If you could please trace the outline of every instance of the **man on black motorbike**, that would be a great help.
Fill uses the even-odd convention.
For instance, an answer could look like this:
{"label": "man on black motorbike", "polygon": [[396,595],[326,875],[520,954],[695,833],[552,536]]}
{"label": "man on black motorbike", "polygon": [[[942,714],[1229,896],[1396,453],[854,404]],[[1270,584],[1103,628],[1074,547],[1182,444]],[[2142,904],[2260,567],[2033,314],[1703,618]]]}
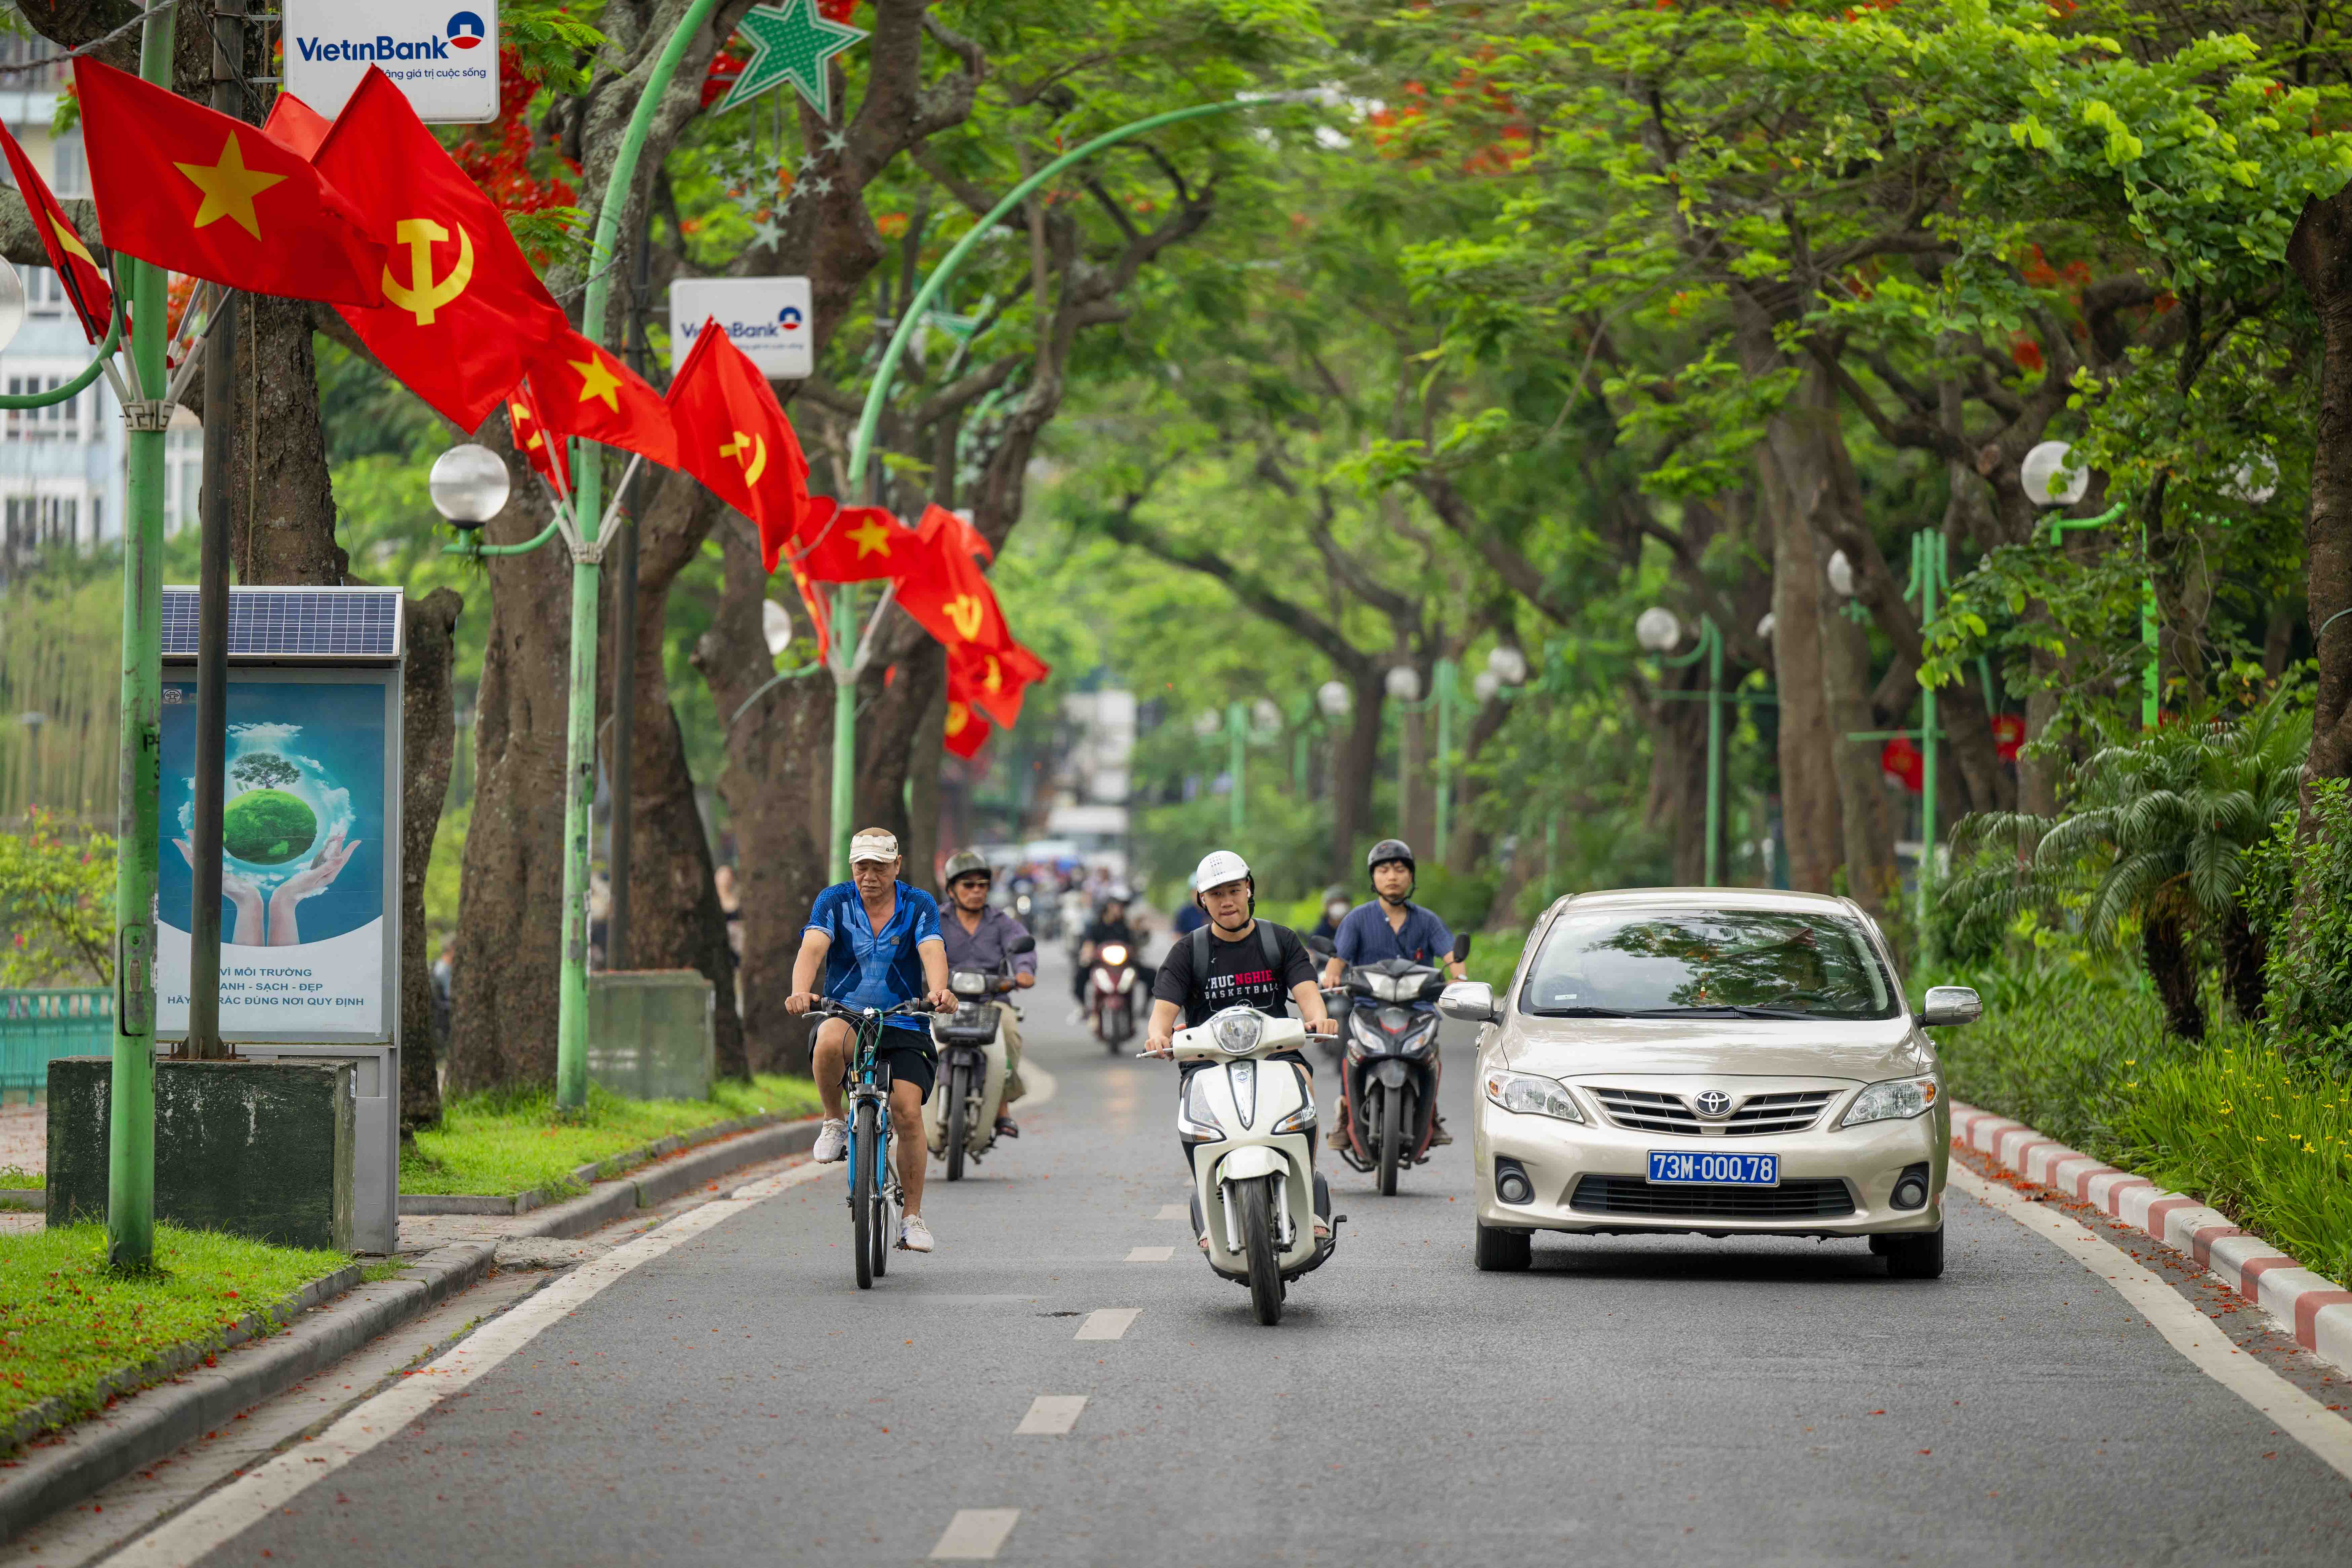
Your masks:
{"label": "man on black motorbike", "polygon": [[1139,963],[1140,939],[1139,929],[1128,917],[1129,890],[1122,885],[1114,884],[1107,892],[1095,920],[1087,926],[1081,938],[1073,984],[1073,998],[1083,1008],[1086,1003],[1086,989],[1094,960],[1104,945],[1116,942],[1127,948],[1140,986],[1148,990],[1153,981],[1153,972]]}
{"label": "man on black motorbike", "polygon": [[[1009,966],[1016,987],[1026,988],[1035,984],[1036,964],[1034,952],[1010,955],[1007,944],[1028,932],[1009,910],[989,907],[993,870],[980,853],[966,848],[949,857],[941,879],[951,902],[940,925],[950,972],[963,970],[996,974]],[[1020,1073],[1022,1044],[1016,1011],[1009,1000],[996,1001],[1006,1058],[1006,1080],[994,1130],[998,1136],[1017,1138],[1020,1132],[1008,1107],[1026,1092]]]}
{"label": "man on black motorbike", "polygon": [[[1373,846],[1366,861],[1377,898],[1348,912],[1333,939],[1337,952],[1325,967],[1324,985],[1338,986],[1349,966],[1395,959],[1443,968],[1453,981],[1466,978],[1463,964],[1450,956],[1454,936],[1434,912],[1410,900],[1416,880],[1416,864],[1411,847],[1401,839],[1387,838]],[[1346,1099],[1343,1075],[1341,1105],[1328,1139],[1334,1148],[1341,1146],[1352,1110]],[[1439,1145],[1453,1142],[1433,1103],[1431,1144]],[[1442,1066],[1433,1042],[1429,1058],[1433,1083],[1442,1079]]]}

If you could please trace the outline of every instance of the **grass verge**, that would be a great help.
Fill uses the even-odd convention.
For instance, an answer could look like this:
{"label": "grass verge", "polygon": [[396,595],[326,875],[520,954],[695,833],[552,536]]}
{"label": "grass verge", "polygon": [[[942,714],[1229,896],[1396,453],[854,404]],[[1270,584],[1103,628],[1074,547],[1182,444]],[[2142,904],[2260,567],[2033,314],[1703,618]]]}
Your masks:
{"label": "grass verge", "polygon": [[2284,1060],[2263,1033],[2221,1017],[2218,1005],[2207,1040],[2190,1043],[2165,1032],[2155,996],[2128,985],[2058,970],[2034,973],[2002,971],[1949,977],[1979,987],[1987,1001],[1984,1020],[1968,1028],[1938,1032],[1937,1047],[1956,1097],[2027,1122],[2070,1145],[2216,1207],[2334,1281],[2352,1280],[2352,1086],[2315,1062]]}
{"label": "grass verge", "polygon": [[19,1190],[45,1190],[47,1185],[46,1172],[30,1172],[14,1163],[0,1167],[0,1189]]}
{"label": "grass verge", "polygon": [[348,1262],[340,1253],[284,1247],[235,1237],[156,1226],[156,1272],[143,1277],[116,1276],[106,1264],[106,1229],[95,1224],[0,1236],[0,1423],[52,1396],[66,1396],[77,1415],[98,1406],[97,1385],[105,1375],[145,1363],[174,1346],[206,1339],[249,1313],[268,1309]]}
{"label": "grass verge", "polygon": [[814,1083],[806,1079],[761,1074],[749,1084],[723,1079],[708,1100],[634,1100],[591,1084],[586,1116],[578,1121],[556,1121],[551,1092],[499,1092],[447,1099],[439,1128],[419,1131],[401,1154],[401,1192],[412,1194],[510,1194],[564,1184],[578,1166],[620,1155],[667,1136],[718,1122],[771,1111],[792,1119],[816,1113],[819,1103]]}

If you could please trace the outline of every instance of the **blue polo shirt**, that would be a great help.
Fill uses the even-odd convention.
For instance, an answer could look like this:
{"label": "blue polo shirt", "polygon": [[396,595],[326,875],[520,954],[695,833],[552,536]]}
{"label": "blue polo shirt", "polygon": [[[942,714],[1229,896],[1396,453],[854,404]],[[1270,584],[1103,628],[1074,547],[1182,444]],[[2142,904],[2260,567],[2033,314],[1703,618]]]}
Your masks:
{"label": "blue polo shirt", "polygon": [[[816,897],[805,931],[822,931],[830,939],[822,994],[847,1006],[885,1008],[927,994],[918,947],[924,942],[943,942],[937,904],[930,895],[901,881],[895,883],[896,905],[892,917],[878,933],[873,928],[854,882],[828,886]],[[929,1019],[910,1016],[886,1019],[887,1026],[928,1035]]]}
{"label": "blue polo shirt", "polygon": [[1452,949],[1454,936],[1444,921],[1427,908],[1408,901],[1402,928],[1392,931],[1382,904],[1377,900],[1353,909],[1341,920],[1334,943],[1339,957],[1349,964],[1367,964],[1397,958],[1442,968]]}

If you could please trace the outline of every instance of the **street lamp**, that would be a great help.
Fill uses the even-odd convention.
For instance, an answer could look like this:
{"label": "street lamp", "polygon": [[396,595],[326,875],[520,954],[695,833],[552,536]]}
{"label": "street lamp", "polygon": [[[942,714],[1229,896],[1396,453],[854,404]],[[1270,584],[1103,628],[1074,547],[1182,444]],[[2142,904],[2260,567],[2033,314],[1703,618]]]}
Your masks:
{"label": "street lamp", "polygon": [[1634,634],[1638,646],[1651,653],[1664,653],[1679,644],[1682,635],[1679,620],[1672,611],[1663,606],[1651,606],[1635,618]]}
{"label": "street lamp", "polygon": [[2069,468],[2072,446],[2064,441],[2046,440],[2030,449],[2021,463],[2020,479],[2028,498],[2038,507],[2068,506],[2079,501],[2087,490],[2090,476],[2086,467]]}
{"label": "street lamp", "polygon": [[1832,552],[1826,564],[1826,576],[1832,589],[1842,597],[1852,598],[1855,592],[1855,580],[1851,562],[1843,551],[1840,550]]}
{"label": "street lamp", "polygon": [[1316,695],[1317,705],[1326,719],[1335,721],[1345,717],[1352,710],[1352,690],[1346,683],[1335,679],[1323,683],[1318,689]]}
{"label": "street lamp", "polygon": [[[1708,684],[1705,698],[1707,707],[1707,750],[1704,834],[1704,878],[1706,887],[1718,885],[1718,847],[1723,781],[1723,745],[1721,707],[1723,639],[1711,616],[1700,616],[1697,643],[1687,655],[1659,660],[1663,665],[1679,667],[1693,664],[1704,657],[1707,660]],[[1681,625],[1673,612],[1663,606],[1652,606],[1635,618],[1635,641],[1646,650],[1660,656],[1681,641]]]}
{"label": "street lamp", "polygon": [[[2028,451],[2021,465],[2020,481],[2030,501],[2045,510],[2074,505],[2086,494],[2091,478],[2087,467],[2069,468],[2072,447],[2063,441],[2043,441]],[[2143,689],[2143,729],[2152,730],[2157,726],[2160,689],[2157,605],[2152,568],[2143,576],[2142,639],[2146,664]],[[2053,518],[2049,525],[2053,547],[2062,544],[2064,531],[2100,528],[2122,517],[2127,507],[2119,501],[2106,511],[2089,519]],[[2147,556],[2147,539],[2144,526],[2141,540],[2144,562]]]}
{"label": "street lamp", "polygon": [[461,531],[478,530],[505,508],[510,493],[510,478],[506,463],[488,448],[474,443],[453,447],[436,459],[428,476],[428,491],[433,505],[442,516]]}

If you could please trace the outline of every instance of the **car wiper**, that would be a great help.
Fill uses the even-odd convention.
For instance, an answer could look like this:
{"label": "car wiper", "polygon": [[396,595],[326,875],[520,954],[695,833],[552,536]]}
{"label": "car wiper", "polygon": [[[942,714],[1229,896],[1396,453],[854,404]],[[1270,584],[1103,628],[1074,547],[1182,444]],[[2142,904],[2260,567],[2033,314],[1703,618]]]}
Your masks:
{"label": "car wiper", "polygon": [[1815,1019],[1824,1016],[1803,1010],[1738,1005],[1715,1005],[1644,1009],[1623,1016],[1636,1017],[1655,1017],[1700,1015],[1773,1019]]}
{"label": "car wiper", "polygon": [[1584,1005],[1560,1007],[1524,1009],[1531,1016],[1555,1017],[1624,1018],[1633,1016],[1618,1009]]}

